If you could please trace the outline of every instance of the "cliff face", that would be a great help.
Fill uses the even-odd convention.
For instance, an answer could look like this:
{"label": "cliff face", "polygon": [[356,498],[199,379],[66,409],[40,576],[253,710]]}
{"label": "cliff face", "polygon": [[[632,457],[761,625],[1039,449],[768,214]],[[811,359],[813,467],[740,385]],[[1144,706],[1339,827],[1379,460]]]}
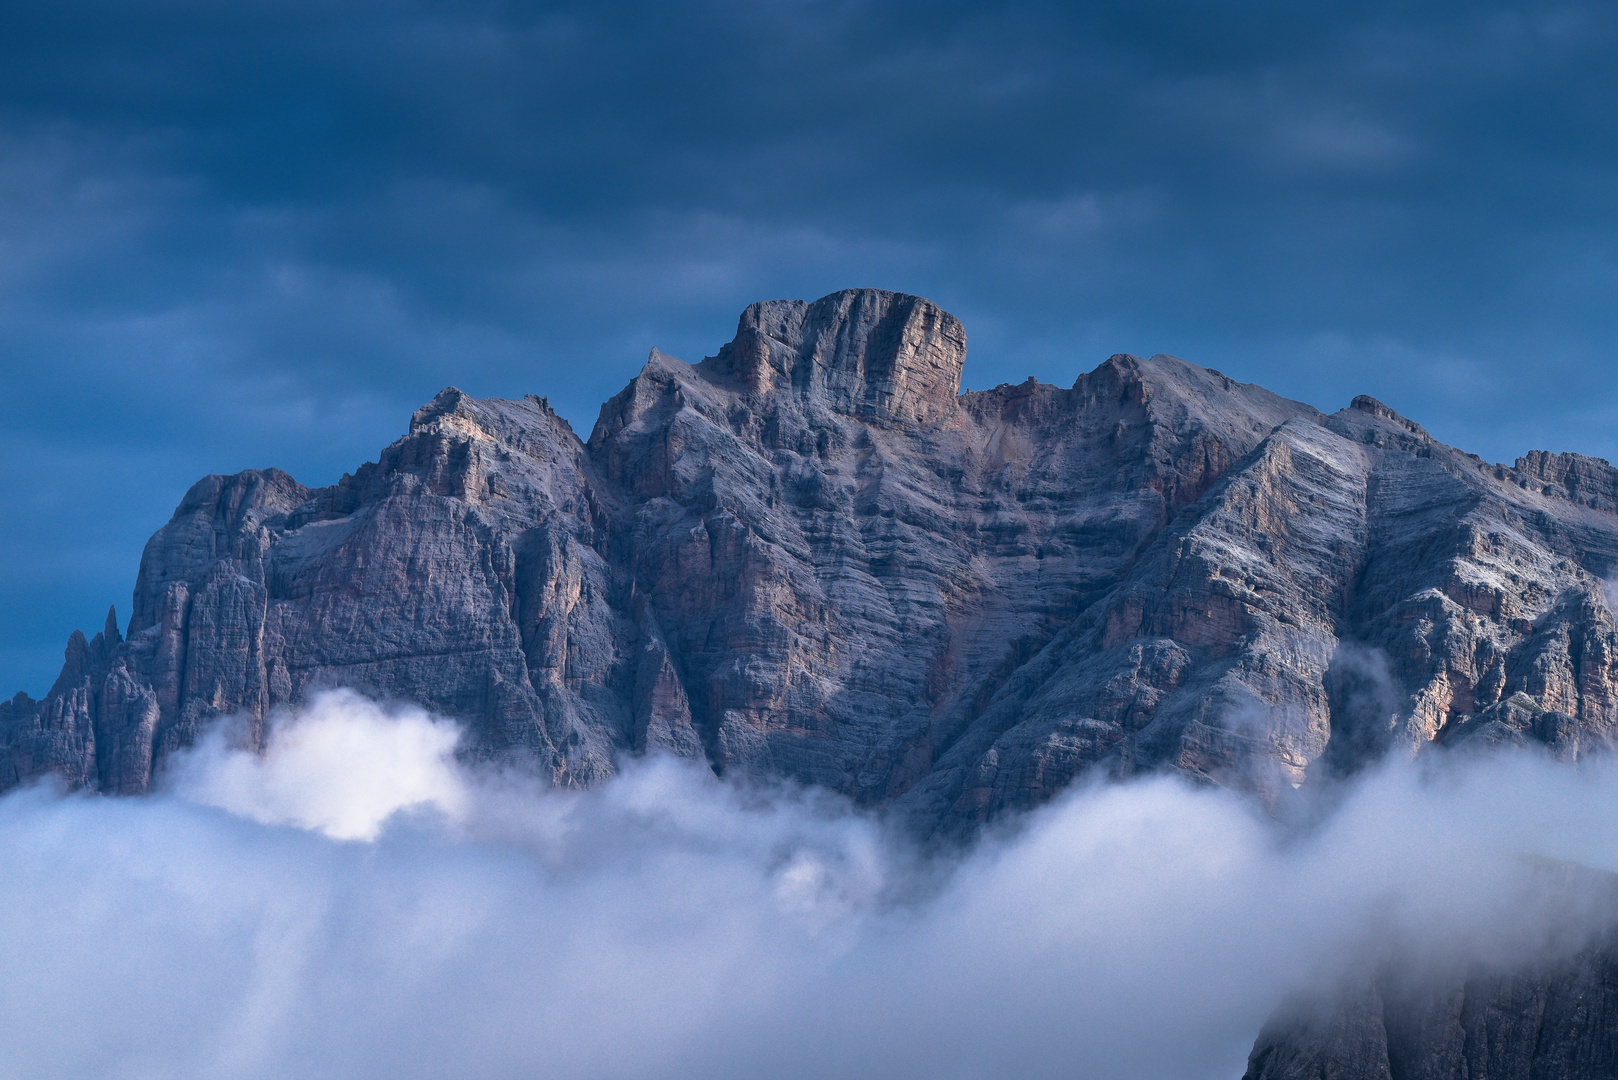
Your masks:
{"label": "cliff face", "polygon": [[1345,992],[1333,1009],[1301,1016],[1289,1009],[1270,1022],[1255,1045],[1244,1080],[1470,1080],[1476,1078],[1511,1080],[1584,1080],[1612,1075],[1618,1056],[1618,948],[1610,941],[1557,967],[1540,966],[1511,972],[1473,971],[1415,989],[1384,980],[1369,981]]}
{"label": "cliff face", "polygon": [[144,791],[163,758],[223,712],[254,718],[330,685],[412,700],[467,723],[474,755],[530,757],[562,784],[596,783],[624,756],[656,747],[733,771],[789,776],[899,810],[924,831],[963,832],[1001,812],[1042,802],[1092,765],[1120,774],[1167,767],[1279,798],[1307,777],[1439,743],[1538,741],[1571,758],[1610,741],[1618,724],[1618,637],[1602,584],[1618,564],[1618,471],[1596,459],[1535,453],[1507,469],[1449,448],[1369,397],[1332,416],[1170,357],[1113,357],[1066,389],[1034,382],[958,394],[966,341],[959,321],[921,298],[867,290],[750,306],[733,341],[697,366],[655,352],[582,443],[541,399],[477,400],[447,389],[412,417],[407,435],[334,486],[310,491],[275,469],[200,480],[145,549],[125,635],[112,616],[94,639],[72,636],[61,676],[45,697],[0,703],[0,787],[54,771],[71,784],[112,792]]}
{"label": "cliff face", "polygon": [[1434,959],[1413,947],[1399,960],[1396,949],[1371,947],[1388,958],[1328,993],[1301,996],[1279,1008],[1256,1040],[1244,1080],[1579,1080],[1615,1075],[1618,1057],[1618,878],[1565,865],[1541,869],[1540,894],[1528,920],[1541,923],[1543,930],[1517,958],[1498,956],[1491,962]]}

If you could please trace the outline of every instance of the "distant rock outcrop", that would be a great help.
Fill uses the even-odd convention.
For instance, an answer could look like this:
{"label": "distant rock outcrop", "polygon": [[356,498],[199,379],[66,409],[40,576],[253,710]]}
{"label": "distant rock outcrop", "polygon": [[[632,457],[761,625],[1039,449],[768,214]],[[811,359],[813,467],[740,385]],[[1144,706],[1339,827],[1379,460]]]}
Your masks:
{"label": "distant rock outcrop", "polygon": [[1435,961],[1431,956],[1418,965],[1389,959],[1326,994],[1301,997],[1284,1005],[1269,1021],[1255,1043],[1244,1080],[1583,1080],[1618,1075],[1618,890],[1611,876],[1566,866],[1543,868],[1550,894],[1541,898],[1535,916],[1551,931],[1517,959]]}
{"label": "distant rock outcrop", "polygon": [[694,367],[656,351],[582,442],[542,399],[476,400],[450,388],[415,413],[405,436],[334,486],[310,491],[275,469],[200,480],[145,549],[125,637],[112,617],[93,640],[74,634],[60,678],[43,699],[0,703],[0,788],[53,771],[73,786],[138,793],[165,757],[224,712],[256,720],[327,685],[409,700],[466,722],[473,755],[531,758],[561,784],[594,784],[649,747],[708,761],[714,770],[786,776],[902,812],[924,832],[962,834],[1000,813],[1041,803],[1092,766],[1120,774],[1167,768],[1279,798],[1310,776],[1438,743],[1534,741],[1576,758],[1618,731],[1618,635],[1602,583],[1618,566],[1618,472],[1598,459],[1534,453],[1508,468],[1453,450],[1369,397],[1332,416],[1171,357],[1115,356],[1065,389],[1036,382],[959,394],[965,337],[957,319],[919,297],[860,290],[748,307],[733,341]]}

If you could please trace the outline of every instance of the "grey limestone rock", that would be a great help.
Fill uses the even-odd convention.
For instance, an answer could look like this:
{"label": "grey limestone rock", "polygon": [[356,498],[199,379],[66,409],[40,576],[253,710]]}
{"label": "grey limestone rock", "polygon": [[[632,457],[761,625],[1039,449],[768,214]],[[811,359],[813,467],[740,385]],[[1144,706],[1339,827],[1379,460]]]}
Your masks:
{"label": "grey limestone rock", "polygon": [[1618,636],[1603,584],[1618,562],[1618,472],[1595,458],[1534,453],[1507,468],[1451,449],[1370,397],[1330,415],[1171,357],[1113,356],[1065,389],[1033,381],[960,394],[966,340],[960,322],[921,297],[852,289],[817,300],[756,303],[743,313],[735,339],[695,366],[655,351],[582,441],[541,399],[477,400],[450,388],[419,409],[402,438],[331,487],[309,490],[274,468],[200,480],[145,549],[128,626],[70,640],[61,677],[44,697],[0,704],[0,787],[52,773],[71,786],[139,793],[170,754],[222,713],[246,716],[249,741],[270,712],[334,685],[417,703],[465,722],[472,756],[532,761],[558,784],[588,785],[611,775],[625,756],[657,749],[706,761],[717,772],[792,777],[895,811],[923,833],[963,836],[994,816],[1045,801],[1081,772],[1173,769],[1276,799],[1310,778],[1444,745],[1534,742],[1572,759],[1609,744],[1618,723]]}

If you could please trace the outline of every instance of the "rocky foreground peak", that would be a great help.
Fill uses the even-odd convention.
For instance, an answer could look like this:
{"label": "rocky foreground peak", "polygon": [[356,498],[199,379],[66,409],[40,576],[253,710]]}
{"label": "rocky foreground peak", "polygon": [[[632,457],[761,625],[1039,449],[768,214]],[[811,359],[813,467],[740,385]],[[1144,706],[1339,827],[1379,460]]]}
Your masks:
{"label": "rocky foreground peak", "polygon": [[450,387],[416,412],[403,437],[333,486],[309,490],[275,469],[200,480],[144,552],[128,628],[70,641],[61,677],[40,702],[23,694],[0,705],[0,787],[54,772],[71,785],[134,793],[217,715],[240,712],[252,723],[331,685],[412,701],[465,722],[473,755],[527,759],[562,784],[595,784],[627,756],[657,750],[704,760],[715,772],[790,776],[902,814],[923,833],[965,834],[992,817],[1046,800],[1082,771],[1174,770],[1284,801],[1297,786],[1389,753],[1427,753],[1440,746],[1535,742],[1571,758],[1608,744],[1618,726],[1618,637],[1603,583],[1618,564],[1618,473],[1597,458],[1533,453],[1508,468],[1453,450],[1371,397],[1331,415],[1173,357],[1115,355],[1065,388],[1035,381],[959,393],[966,338],[958,320],[921,297],[852,289],[816,300],[755,303],[717,354],[692,365],[655,351],[582,442],[542,398],[478,400]]}

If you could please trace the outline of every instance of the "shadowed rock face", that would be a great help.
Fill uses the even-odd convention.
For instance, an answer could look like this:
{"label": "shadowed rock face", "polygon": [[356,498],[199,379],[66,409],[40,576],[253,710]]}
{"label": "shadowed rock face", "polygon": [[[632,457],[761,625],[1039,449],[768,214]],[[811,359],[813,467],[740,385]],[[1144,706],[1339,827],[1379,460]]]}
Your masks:
{"label": "shadowed rock face", "polygon": [[1418,966],[1390,959],[1325,994],[1306,995],[1287,1003],[1270,1019],[1255,1043],[1244,1080],[1581,1080],[1618,1075],[1618,890],[1611,876],[1564,866],[1547,872],[1552,888],[1533,917],[1544,919],[1554,932],[1534,942],[1530,959],[1443,962],[1427,956]]}
{"label": "shadowed rock face", "polygon": [[1040,803],[1092,766],[1120,775],[1162,767],[1280,797],[1310,776],[1441,743],[1539,742],[1572,759],[1610,741],[1618,721],[1618,639],[1602,583],[1618,561],[1618,471],[1596,459],[1538,453],[1505,468],[1451,449],[1369,397],[1332,416],[1170,357],[1115,356],[1065,389],[1036,382],[958,394],[966,341],[959,321],[919,297],[861,290],[748,307],[733,341],[695,367],[655,352],[582,442],[542,399],[478,400],[448,389],[412,416],[408,434],[334,486],[310,491],[275,469],[200,480],[144,552],[128,626],[70,640],[62,674],[44,699],[0,703],[0,787],[54,771],[70,785],[138,793],[164,758],[221,713],[243,713],[251,723],[321,687],[342,685],[418,703],[466,722],[473,755],[531,758],[563,785],[607,778],[623,756],[655,748],[708,761],[716,771],[788,776],[896,809],[925,833],[963,834],[999,813]]}
{"label": "shadowed rock face", "polygon": [[1462,974],[1416,992],[1371,981],[1344,992],[1333,1010],[1300,1016],[1288,1010],[1268,1025],[1255,1046],[1244,1080],[1583,1080],[1612,1076],[1618,1067],[1618,952],[1610,942],[1556,968]]}

